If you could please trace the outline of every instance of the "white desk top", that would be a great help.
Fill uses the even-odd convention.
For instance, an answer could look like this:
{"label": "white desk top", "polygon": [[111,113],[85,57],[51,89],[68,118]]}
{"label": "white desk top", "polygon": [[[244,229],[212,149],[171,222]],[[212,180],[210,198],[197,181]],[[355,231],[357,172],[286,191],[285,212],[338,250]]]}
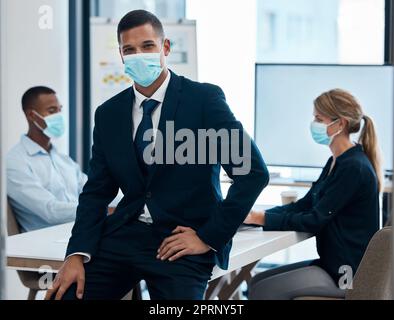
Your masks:
{"label": "white desk top", "polygon": [[[312,182],[302,181],[297,181],[293,179],[289,178],[272,178],[270,181],[270,186],[277,186],[298,187],[309,188],[312,186]],[[392,193],[393,191],[393,182],[385,179],[383,192],[388,193]]]}
{"label": "white desk top", "polygon": [[222,270],[216,266],[213,271],[213,275],[211,279],[212,280],[216,278],[238,269],[251,263],[259,260],[276,252],[280,251],[311,237],[311,235],[305,233],[291,232],[271,232],[264,231],[260,228],[250,228],[252,229],[239,231],[235,236],[233,240],[233,246],[230,255],[230,262],[228,270]]}
{"label": "white desk top", "polygon": [[[214,270],[212,280],[229,272],[240,268],[290,246],[307,239],[310,235],[301,233],[291,232],[265,232],[260,228],[253,228],[251,229],[239,231],[236,235],[233,242],[233,248],[230,255],[230,263],[229,270],[222,270],[217,267]],[[73,223],[70,223],[14,236],[8,237],[7,241],[6,250],[8,258],[31,259],[35,260],[61,262],[64,258],[66,250],[68,238],[70,237]],[[24,262],[24,267],[19,267],[11,266],[11,268],[21,270],[29,270],[36,271],[37,269],[28,267],[28,263]]]}
{"label": "white desk top", "polygon": [[[270,179],[269,185],[272,186],[294,187],[305,188],[309,188],[312,186],[312,182],[304,181],[297,181],[291,178],[287,178],[275,177]],[[392,193],[393,191],[393,182],[386,179],[385,182],[383,192],[388,193]],[[223,184],[227,184],[232,183],[232,180],[226,177],[226,178],[221,179]]]}
{"label": "white desk top", "polygon": [[13,236],[7,238],[6,245],[6,249],[7,257],[30,259],[34,259],[56,261],[63,261],[67,247],[68,241],[71,235],[71,230],[74,223],[70,223],[30,232],[24,233]]}

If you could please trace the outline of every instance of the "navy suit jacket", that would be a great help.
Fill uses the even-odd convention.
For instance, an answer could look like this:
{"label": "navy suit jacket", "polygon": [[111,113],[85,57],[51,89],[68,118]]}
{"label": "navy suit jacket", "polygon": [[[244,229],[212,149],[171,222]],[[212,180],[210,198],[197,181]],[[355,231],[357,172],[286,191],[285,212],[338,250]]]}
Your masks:
{"label": "navy suit jacket", "polygon": [[[67,250],[67,255],[78,252],[85,252],[94,256],[99,249],[100,238],[111,233],[128,221],[137,220],[145,203],[154,221],[153,226],[165,238],[178,226],[192,227],[204,242],[215,249],[215,263],[223,269],[227,269],[231,240],[261,192],[268,183],[269,175],[261,155],[254,143],[251,140],[251,169],[248,175],[233,175],[232,168],[241,166],[232,163],[220,164],[220,160],[215,164],[154,164],[148,178],[143,177],[139,167],[133,143],[133,134],[132,107],[134,96],[134,88],[129,88],[106,102],[97,109],[95,116],[94,140],[87,182],[79,199],[76,219]],[[186,128],[197,134],[198,129],[236,129],[243,130],[241,123],[237,121],[226,102],[224,94],[219,87],[209,84],[198,83],[172,73],[171,78],[163,104],[159,126],[166,142],[166,121],[174,121],[175,131]],[[219,176],[221,164],[233,181],[226,199],[222,199]],[[107,217],[107,206],[117,195],[119,188],[123,191],[124,196],[113,215]],[[175,142],[176,149],[182,142]]]}

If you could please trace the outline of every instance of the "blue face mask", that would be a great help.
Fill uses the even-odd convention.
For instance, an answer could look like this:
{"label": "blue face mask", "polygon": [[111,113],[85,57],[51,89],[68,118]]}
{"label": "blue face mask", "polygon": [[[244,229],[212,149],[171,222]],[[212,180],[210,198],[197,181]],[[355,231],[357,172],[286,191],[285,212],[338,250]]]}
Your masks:
{"label": "blue face mask", "polygon": [[157,53],[145,53],[135,54],[124,56],[125,72],[135,82],[143,87],[148,87],[154,83],[159,77],[163,70],[161,63],[161,52]]}
{"label": "blue face mask", "polygon": [[342,131],[340,131],[335,134],[331,136],[328,136],[327,129],[333,124],[340,120],[338,119],[329,124],[320,123],[315,121],[312,122],[310,128],[311,133],[312,137],[316,143],[329,146],[332,142],[335,136],[339,134]]}
{"label": "blue face mask", "polygon": [[44,130],[37,122],[33,122],[44,134],[50,138],[59,138],[64,135],[65,129],[65,122],[64,117],[62,113],[58,113],[45,117],[46,118],[43,117],[35,111],[33,111],[36,115],[45,121],[47,127]]}

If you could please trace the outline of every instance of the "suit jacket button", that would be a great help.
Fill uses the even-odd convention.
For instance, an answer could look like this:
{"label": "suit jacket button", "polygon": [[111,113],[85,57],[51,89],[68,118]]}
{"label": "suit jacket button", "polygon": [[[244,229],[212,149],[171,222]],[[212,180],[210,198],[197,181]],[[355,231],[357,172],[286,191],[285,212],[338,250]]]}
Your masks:
{"label": "suit jacket button", "polygon": [[151,199],[152,197],[152,193],[151,192],[147,192],[146,195],[146,199]]}

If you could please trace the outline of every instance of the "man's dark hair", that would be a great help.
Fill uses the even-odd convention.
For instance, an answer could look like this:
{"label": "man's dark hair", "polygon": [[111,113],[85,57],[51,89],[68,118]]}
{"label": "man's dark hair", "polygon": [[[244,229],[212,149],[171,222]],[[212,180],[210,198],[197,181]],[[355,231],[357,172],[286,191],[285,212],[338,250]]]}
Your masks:
{"label": "man's dark hair", "polygon": [[42,86],[39,86],[31,88],[25,92],[22,98],[22,106],[24,113],[28,110],[33,108],[33,107],[40,95],[44,95],[55,94],[57,93],[53,90],[47,87]]}
{"label": "man's dark hair", "polygon": [[123,17],[119,23],[117,32],[119,44],[120,42],[120,37],[122,32],[147,24],[151,24],[157,34],[157,35],[164,39],[165,35],[163,26],[159,19],[153,14],[145,10],[135,10],[128,13]]}

